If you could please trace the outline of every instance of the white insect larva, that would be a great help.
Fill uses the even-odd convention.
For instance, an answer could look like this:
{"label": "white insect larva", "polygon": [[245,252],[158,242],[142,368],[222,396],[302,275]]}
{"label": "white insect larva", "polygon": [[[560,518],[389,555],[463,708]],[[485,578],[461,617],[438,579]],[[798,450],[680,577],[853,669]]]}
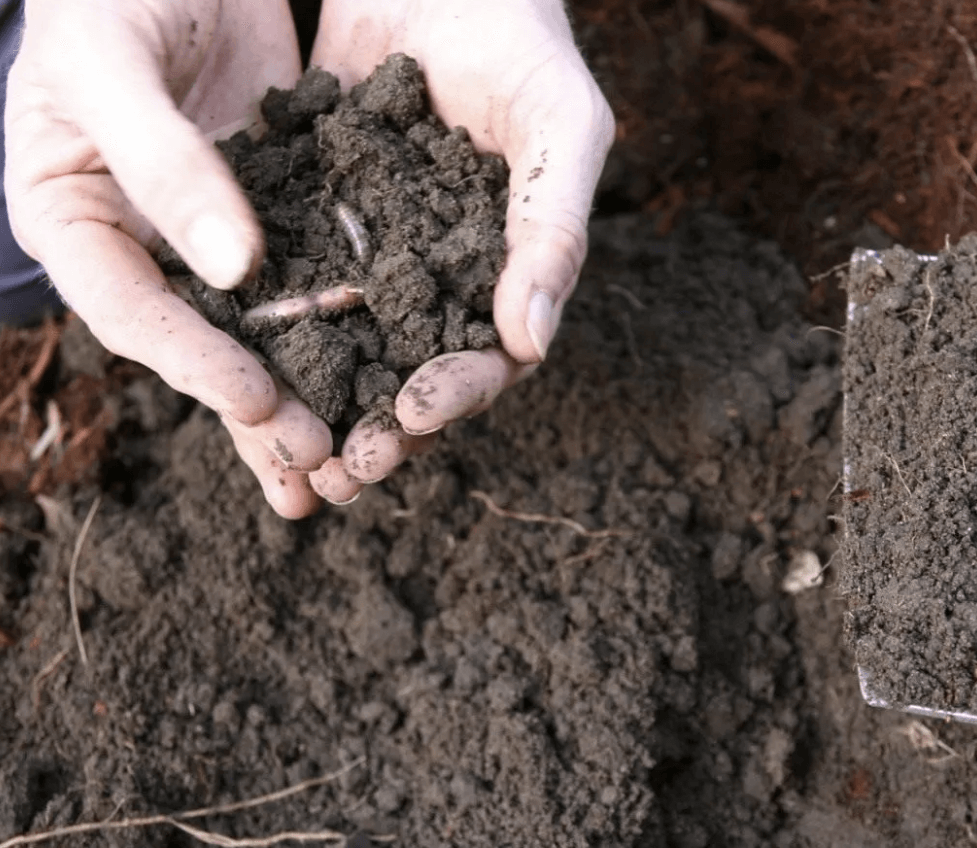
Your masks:
{"label": "white insect larva", "polygon": [[259,324],[269,321],[276,323],[291,320],[297,320],[313,312],[341,312],[362,304],[364,300],[363,289],[342,285],[306,295],[263,303],[244,312],[240,320],[242,326]]}
{"label": "white insect larva", "polygon": [[367,267],[372,263],[374,252],[368,233],[359,215],[351,205],[345,202],[339,202],[335,208],[338,219],[353,249],[355,256],[360,264]]}

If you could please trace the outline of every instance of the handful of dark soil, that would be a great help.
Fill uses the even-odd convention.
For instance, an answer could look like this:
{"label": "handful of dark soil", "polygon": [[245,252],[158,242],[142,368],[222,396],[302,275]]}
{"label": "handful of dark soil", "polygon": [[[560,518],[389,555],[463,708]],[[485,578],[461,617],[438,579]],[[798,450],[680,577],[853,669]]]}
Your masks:
{"label": "handful of dark soil", "polygon": [[192,275],[170,250],[159,262],[168,274],[187,277],[198,308],[212,323],[266,357],[272,367],[314,411],[342,435],[362,416],[392,417],[392,402],[404,379],[421,364],[442,353],[498,345],[498,335],[492,323],[492,293],[506,253],[503,233],[509,172],[500,157],[477,154],[464,128],[449,129],[429,111],[423,78],[415,60],[401,54],[390,56],[369,78],[341,97],[338,79],[321,69],[309,69],[291,92],[271,89],[261,105],[269,130],[258,143],[242,132],[219,144],[265,227],[268,255],[256,281],[230,293],[214,290]]}

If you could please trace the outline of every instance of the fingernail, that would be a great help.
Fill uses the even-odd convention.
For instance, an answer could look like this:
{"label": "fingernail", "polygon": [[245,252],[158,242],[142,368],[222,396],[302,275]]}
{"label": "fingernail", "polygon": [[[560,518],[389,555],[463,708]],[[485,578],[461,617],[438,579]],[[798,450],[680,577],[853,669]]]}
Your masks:
{"label": "fingernail", "polygon": [[402,427],[405,433],[412,436],[423,436],[438,432],[445,427],[445,421],[435,426],[425,429],[413,429],[401,424]]}
{"label": "fingernail", "polygon": [[345,506],[353,503],[361,496],[362,490],[356,492],[352,497],[346,500],[340,501],[335,501],[325,498],[331,505],[336,506]]}
{"label": "fingernail", "polygon": [[231,289],[240,283],[250,271],[253,259],[252,250],[233,226],[225,220],[211,213],[205,213],[192,222],[187,232],[187,237],[194,269],[209,284],[220,289]]}
{"label": "fingernail", "polygon": [[531,340],[539,355],[540,361],[544,359],[554,331],[552,324],[553,302],[549,296],[543,291],[537,291],[533,295],[529,303],[526,327]]}

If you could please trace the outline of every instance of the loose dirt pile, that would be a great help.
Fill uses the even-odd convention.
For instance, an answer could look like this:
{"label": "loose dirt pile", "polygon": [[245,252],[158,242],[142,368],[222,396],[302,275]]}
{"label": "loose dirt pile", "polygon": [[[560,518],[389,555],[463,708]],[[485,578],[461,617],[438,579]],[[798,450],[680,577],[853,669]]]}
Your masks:
{"label": "loose dirt pile", "polygon": [[[340,780],[276,804],[196,823],[236,837],[293,828],[396,835],[404,845],[956,845],[970,828],[966,791],[974,747],[967,730],[940,729],[941,741],[922,724],[861,705],[831,582],[790,594],[812,556],[824,565],[834,553],[831,494],[840,473],[838,340],[796,317],[805,286],[773,245],[751,242],[721,219],[705,217],[662,240],[642,217],[594,224],[592,258],[547,366],[481,417],[449,428],[439,448],[367,492],[352,506],[292,525],[274,516],[213,415],[194,409],[150,376],[131,383],[117,398],[116,450],[128,467],[102,466],[101,485],[79,490],[70,503],[46,502],[47,519],[8,495],[2,515],[27,532],[0,534],[6,647],[0,649],[0,834],[141,813],[169,812],[259,795],[366,758]],[[103,497],[77,568],[76,591],[88,666],[80,662],[68,608],[68,565],[81,520],[97,493]],[[174,845],[174,831],[156,827],[138,835],[143,845]],[[74,838],[70,844],[128,845],[126,833]]]}

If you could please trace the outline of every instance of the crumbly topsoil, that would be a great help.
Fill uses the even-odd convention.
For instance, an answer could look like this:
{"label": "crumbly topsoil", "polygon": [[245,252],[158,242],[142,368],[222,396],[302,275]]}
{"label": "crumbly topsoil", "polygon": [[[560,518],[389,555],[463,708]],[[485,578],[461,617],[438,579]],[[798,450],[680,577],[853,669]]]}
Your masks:
{"label": "crumbly topsoil", "polygon": [[853,307],[846,334],[845,388],[846,394],[845,454],[850,465],[845,506],[846,566],[843,587],[851,602],[850,624],[857,661],[869,672],[878,695],[895,703],[977,711],[977,429],[973,426],[977,391],[977,237],[969,237],[924,265],[914,253],[901,249],[883,252],[880,264],[864,261],[854,266],[848,285]]}
{"label": "crumbly topsoil", "polygon": [[[45,510],[9,489],[0,506],[0,735],[0,836],[81,822],[171,812],[262,795],[364,758],[345,778],[275,804],[197,820],[193,824],[238,838],[323,828],[397,836],[396,845],[444,848],[587,846],[934,848],[968,844],[977,746],[972,729],[923,722],[864,705],[842,633],[842,607],[830,566],[823,584],[789,595],[782,582],[800,562],[831,561],[841,459],[839,339],[797,317],[804,284],[772,244],[749,241],[722,219],[701,216],[661,239],[646,215],[594,222],[591,256],[545,366],[480,417],[450,426],[433,453],[416,458],[352,504],[294,524],[276,518],[216,418],[146,374],[96,399],[114,412],[95,483],[63,491]],[[61,839],[64,846],[191,846],[193,841],[168,827]],[[80,661],[68,608],[69,563],[80,526],[96,495],[103,497],[77,566],[75,587],[88,666]],[[76,331],[44,393],[91,357]]]}
{"label": "crumbly topsoil", "polygon": [[[220,145],[266,230],[268,256],[256,280],[232,293],[217,292],[193,277],[188,281],[199,307],[214,324],[260,352],[320,417],[343,432],[361,416],[387,413],[405,377],[422,363],[442,353],[499,344],[492,320],[492,292],[505,255],[504,231],[508,169],[499,157],[477,154],[464,128],[449,129],[429,111],[424,81],[415,60],[400,54],[389,57],[369,78],[341,97],[338,79],[321,69],[310,68],[292,91],[270,90],[261,107],[270,129],[257,143],[242,132]],[[241,319],[253,307],[338,286],[361,290],[364,304],[334,313],[316,312],[302,319]],[[188,274],[169,250],[160,261],[172,276]],[[364,230],[353,232],[344,207]]]}

